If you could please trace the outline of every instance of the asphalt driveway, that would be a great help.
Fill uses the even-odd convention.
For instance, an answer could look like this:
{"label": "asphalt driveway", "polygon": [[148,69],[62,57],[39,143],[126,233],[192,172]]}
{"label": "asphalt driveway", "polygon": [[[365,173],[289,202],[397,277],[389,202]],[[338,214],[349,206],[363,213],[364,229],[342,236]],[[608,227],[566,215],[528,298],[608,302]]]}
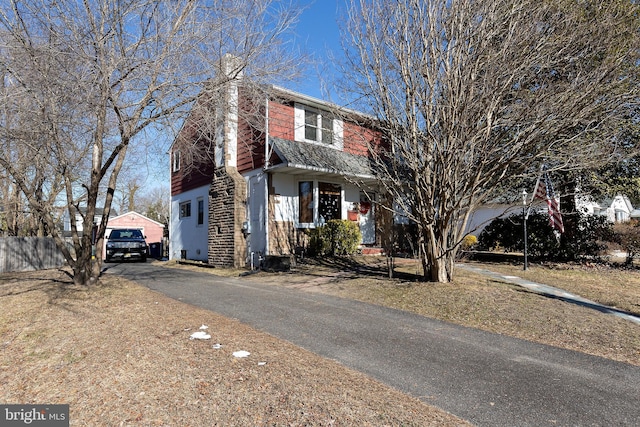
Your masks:
{"label": "asphalt driveway", "polygon": [[238,278],[225,278],[203,273],[167,268],[157,264],[110,264],[107,274],[119,274],[178,300],[236,319],[253,327],[359,371],[478,425],[487,426],[626,426],[638,425],[640,418],[640,367],[459,326],[400,311],[326,295],[270,285],[263,285]]}

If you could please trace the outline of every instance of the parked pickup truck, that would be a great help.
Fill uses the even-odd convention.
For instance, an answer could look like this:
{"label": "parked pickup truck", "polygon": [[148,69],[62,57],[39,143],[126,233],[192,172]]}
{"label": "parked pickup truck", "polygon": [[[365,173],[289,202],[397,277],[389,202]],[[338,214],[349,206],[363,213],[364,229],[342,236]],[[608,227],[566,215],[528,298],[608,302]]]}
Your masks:
{"label": "parked pickup truck", "polygon": [[115,259],[126,260],[137,260],[145,262],[148,254],[149,249],[141,230],[137,229],[113,229],[110,234],[107,241],[106,246],[105,262],[110,262]]}

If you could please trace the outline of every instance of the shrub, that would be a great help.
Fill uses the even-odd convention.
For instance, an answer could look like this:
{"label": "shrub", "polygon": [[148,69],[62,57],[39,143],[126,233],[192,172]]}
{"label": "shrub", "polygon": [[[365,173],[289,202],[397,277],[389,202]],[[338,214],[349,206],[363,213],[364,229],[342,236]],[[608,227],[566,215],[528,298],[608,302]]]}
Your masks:
{"label": "shrub", "polygon": [[463,238],[462,245],[463,250],[468,250],[474,246],[478,243],[478,239],[475,235],[469,234]]}
{"label": "shrub", "polygon": [[611,242],[613,238],[612,224],[607,217],[598,215],[588,215],[583,213],[573,215],[577,224],[574,231],[571,234],[571,227],[568,227],[571,216],[565,222],[565,229],[570,232],[564,234],[561,243],[560,250],[556,258],[563,260],[576,260],[586,256],[589,257],[597,257],[602,255],[603,250],[607,247],[606,242]]}
{"label": "shrub", "polygon": [[311,254],[318,255],[346,255],[355,253],[362,239],[359,227],[356,222],[345,220],[329,220],[326,224],[315,229],[311,230],[309,247]]}
{"label": "shrub", "polygon": [[614,238],[613,240],[621,246],[627,253],[626,263],[631,264],[635,256],[640,253],[640,223],[636,220],[632,220],[627,222],[615,224],[613,228]]}
{"label": "shrub", "polygon": [[[549,224],[549,215],[545,212],[531,212],[527,221],[527,246],[529,255],[542,259],[551,260],[573,260],[586,256],[598,256],[605,246],[604,242],[611,240],[611,225],[605,217],[582,214],[578,214],[574,216],[576,224],[574,233],[568,233],[560,240]],[[492,250],[500,246],[506,251],[522,251],[524,247],[524,237],[522,219],[522,215],[518,214],[503,218],[494,219],[479,235],[479,250]]]}
{"label": "shrub", "polygon": [[[511,216],[503,218],[497,218],[490,223],[479,235],[479,243],[478,247],[482,250],[493,250],[497,248],[502,248],[505,252],[522,251],[524,247],[524,235],[522,219],[522,215],[516,214]],[[532,256],[547,258],[553,257],[559,250],[559,243],[552,229],[549,225],[549,216],[545,213],[531,212],[527,221],[527,233],[528,253]]]}

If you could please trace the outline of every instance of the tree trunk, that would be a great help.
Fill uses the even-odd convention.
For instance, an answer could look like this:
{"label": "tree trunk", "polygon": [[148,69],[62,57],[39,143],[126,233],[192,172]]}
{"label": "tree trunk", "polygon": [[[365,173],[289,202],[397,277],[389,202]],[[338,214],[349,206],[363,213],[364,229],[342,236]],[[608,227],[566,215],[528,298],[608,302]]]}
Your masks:
{"label": "tree trunk", "polygon": [[100,236],[96,239],[95,246],[95,256],[92,263],[92,276],[98,278],[101,274],[101,269],[102,265],[103,255],[102,251],[104,242],[104,235]]}
{"label": "tree trunk", "polygon": [[426,256],[427,251],[424,242],[421,237],[419,244],[418,256],[421,261],[422,265],[423,273],[424,280],[426,281],[430,280],[431,274],[431,268],[427,259],[427,254]]}
{"label": "tree trunk", "polygon": [[575,249],[572,248],[572,244],[575,240],[579,232],[578,227],[579,214],[575,201],[576,187],[576,183],[574,179],[566,177],[562,186],[561,184],[560,207],[564,229],[564,233],[560,236],[560,246],[562,253],[562,257],[571,260],[576,258]]}
{"label": "tree trunk", "polygon": [[72,266],[74,275],[73,280],[75,285],[83,286],[87,286],[93,283],[97,280],[97,276],[93,275],[91,263],[91,255],[90,251],[82,250],[78,253],[75,261]]}
{"label": "tree trunk", "polygon": [[431,278],[430,276],[431,281],[441,283],[445,283],[449,282],[448,277],[446,265],[446,260],[442,258],[438,258],[430,262]]}
{"label": "tree trunk", "polygon": [[439,248],[445,248],[449,246],[446,240],[449,231],[443,233],[444,238],[439,238],[438,234],[440,230],[436,231],[434,226],[429,226],[426,231],[428,236],[425,243],[425,250],[423,260],[423,266],[425,266],[425,278],[431,281],[441,283],[446,283],[450,282],[453,269],[453,251],[443,251]]}

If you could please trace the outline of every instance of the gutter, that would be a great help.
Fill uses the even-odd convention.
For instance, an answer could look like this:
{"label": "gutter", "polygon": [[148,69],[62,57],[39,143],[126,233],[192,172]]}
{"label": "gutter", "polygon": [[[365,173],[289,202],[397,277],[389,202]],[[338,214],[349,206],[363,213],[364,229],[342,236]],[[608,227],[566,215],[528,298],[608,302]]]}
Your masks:
{"label": "gutter", "polygon": [[265,194],[264,207],[265,249],[264,253],[265,257],[269,254],[269,171],[269,158],[270,156],[269,149],[269,98],[268,95],[265,99],[265,154],[264,167],[265,179],[264,190]]}
{"label": "gutter", "polygon": [[319,167],[302,164],[282,163],[264,169],[267,171],[272,171],[288,167],[291,168],[335,175],[347,178],[350,177],[356,178],[373,180],[377,180],[376,177],[371,175],[357,174],[342,173],[338,171],[326,168]]}

